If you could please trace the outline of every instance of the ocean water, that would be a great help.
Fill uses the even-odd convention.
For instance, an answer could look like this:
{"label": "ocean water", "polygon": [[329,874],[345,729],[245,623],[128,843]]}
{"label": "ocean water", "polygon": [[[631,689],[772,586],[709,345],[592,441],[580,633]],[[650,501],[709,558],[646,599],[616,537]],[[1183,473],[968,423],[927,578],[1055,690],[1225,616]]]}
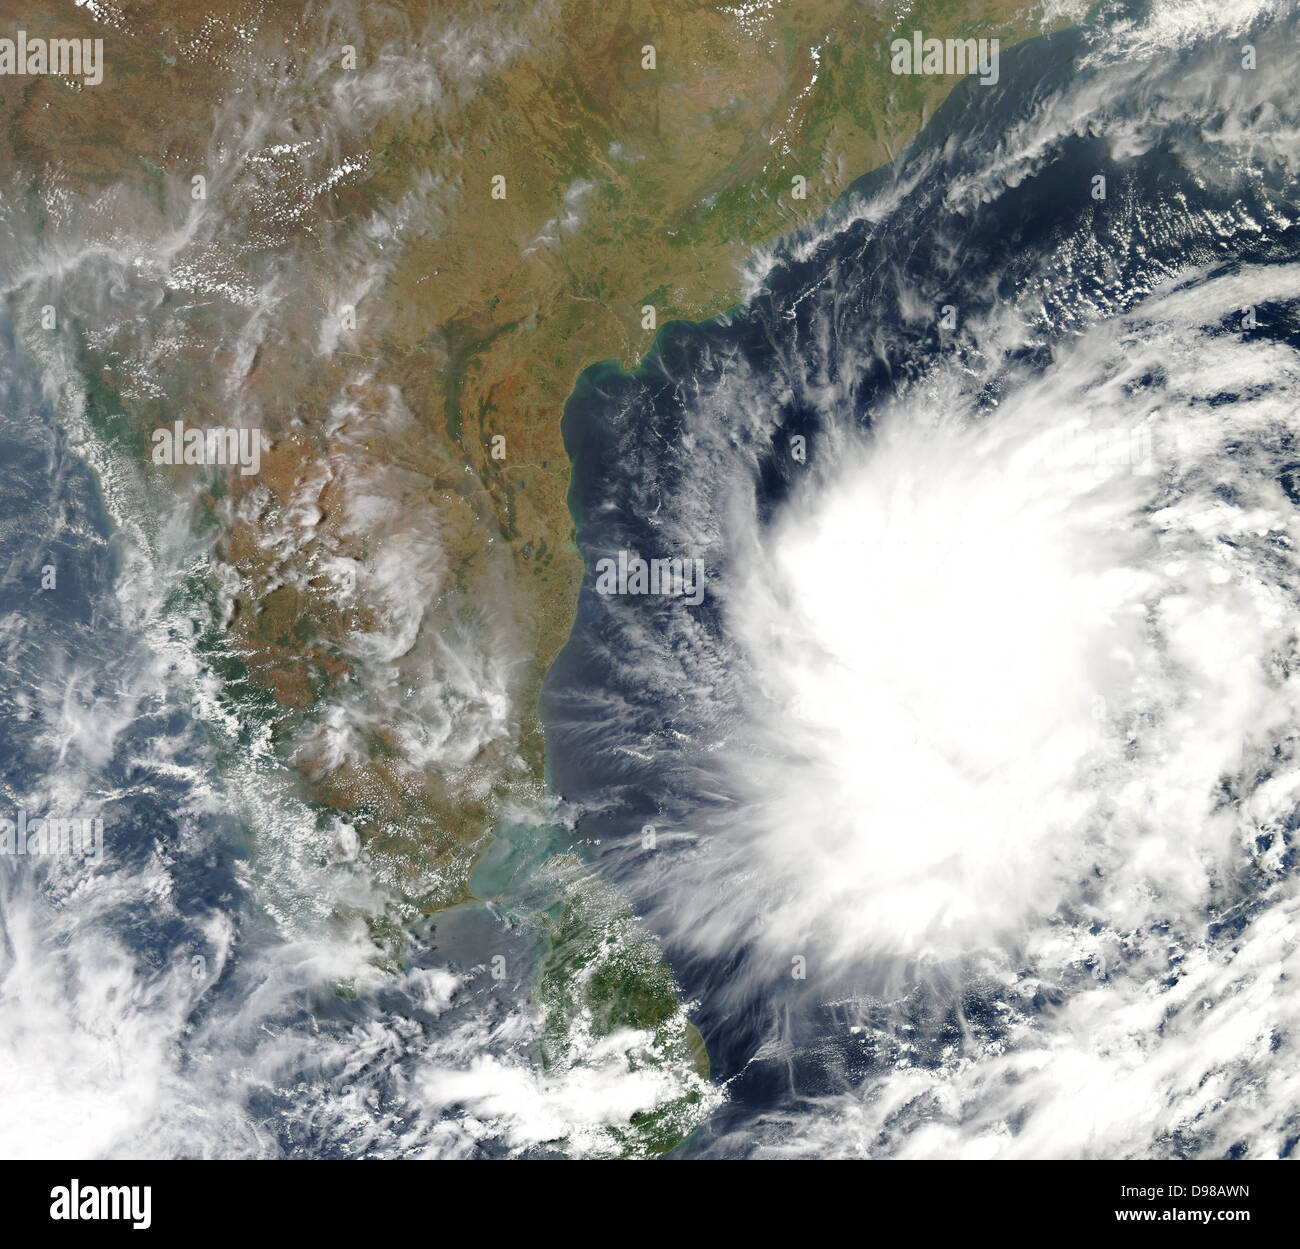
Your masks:
{"label": "ocean water", "polygon": [[[696,1013],[727,1101],[685,1151],[704,1156],[1289,1156],[1297,1141],[1296,840],[1297,382],[1300,378],[1300,204],[1295,6],[1138,4],[1107,8],[1084,26],[1003,51],[998,85],[963,82],[896,164],[860,180],[826,218],[755,259],[747,302],[713,323],[667,325],[634,375],[603,364],[585,372],[563,418],[574,474],[571,502],[588,571],[572,641],[551,672],[544,700],[556,794],[578,807],[598,864],[662,938]],[[702,561],[705,600],[597,592],[597,564],[620,554]]]}

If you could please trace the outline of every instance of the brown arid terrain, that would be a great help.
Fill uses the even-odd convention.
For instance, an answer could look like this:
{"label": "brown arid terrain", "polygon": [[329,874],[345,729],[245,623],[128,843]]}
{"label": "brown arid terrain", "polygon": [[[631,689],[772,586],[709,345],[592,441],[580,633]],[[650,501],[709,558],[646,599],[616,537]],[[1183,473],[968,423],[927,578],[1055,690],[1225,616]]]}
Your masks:
{"label": "brown arid terrain", "polygon": [[[48,76],[0,78],[0,266],[14,317],[99,473],[110,511],[159,570],[156,622],[191,616],[193,643],[236,750],[263,751],[291,771],[303,800],[357,837],[398,905],[369,919],[398,946],[404,924],[470,897],[470,871],[502,817],[544,810],[544,739],[536,708],[542,680],[570,631],[583,565],[575,545],[559,417],[580,371],[606,358],[634,366],[669,319],[709,319],[742,300],[744,268],[758,249],[824,212],[856,177],[890,160],[924,124],[957,79],[891,75],[887,41],[898,31],[999,37],[1005,45],[1045,29],[1043,6],[1004,0],[878,5],[845,0],[724,4],[660,0],[344,5],[33,0],[5,21],[0,37],[103,38],[103,82]],[[152,432],[175,422],[262,430],[259,471],[194,475],[191,466],[154,463]]]}

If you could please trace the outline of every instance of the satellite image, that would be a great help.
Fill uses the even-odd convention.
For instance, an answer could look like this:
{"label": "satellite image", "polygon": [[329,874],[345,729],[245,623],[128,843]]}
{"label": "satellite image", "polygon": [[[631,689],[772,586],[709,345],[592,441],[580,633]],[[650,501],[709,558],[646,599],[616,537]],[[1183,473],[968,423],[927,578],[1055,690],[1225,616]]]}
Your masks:
{"label": "satellite image", "polygon": [[[3,0],[0,55],[0,1158],[66,1162],[315,1159],[1241,1161],[1300,1153],[1300,0]],[[152,1220],[65,1166],[41,1216]],[[1148,1206],[1140,1167],[1104,1201]]]}

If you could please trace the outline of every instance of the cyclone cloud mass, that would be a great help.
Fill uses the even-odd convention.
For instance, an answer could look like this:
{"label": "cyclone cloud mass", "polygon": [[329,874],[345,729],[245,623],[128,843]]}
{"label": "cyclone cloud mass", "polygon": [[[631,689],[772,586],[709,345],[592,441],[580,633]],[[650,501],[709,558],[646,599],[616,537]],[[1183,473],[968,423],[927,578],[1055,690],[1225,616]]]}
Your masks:
{"label": "cyclone cloud mass", "polygon": [[[770,258],[745,309],[707,331],[665,332],[656,356],[633,377],[592,376],[567,413],[588,562],[619,549],[693,555],[709,570],[709,608],[589,597],[571,647],[587,666],[552,674],[562,792],[587,804],[607,870],[626,883],[717,1016],[748,1021],[731,1055],[732,1097],[752,1101],[753,1118],[720,1133],[712,1148],[772,1154],[938,1157],[1278,1156],[1294,1140],[1296,1080],[1284,1054],[1295,1029],[1296,620],[1296,152],[1283,141],[1295,109],[1283,64],[1219,89],[1256,10],[1187,18],[1186,6],[1154,7],[1143,22],[1026,45],[1004,56],[1000,91],[965,84],[887,179],[866,179],[830,217]],[[1250,37],[1284,46],[1295,34],[1288,17]],[[1266,139],[1247,118],[1278,121]]]}

